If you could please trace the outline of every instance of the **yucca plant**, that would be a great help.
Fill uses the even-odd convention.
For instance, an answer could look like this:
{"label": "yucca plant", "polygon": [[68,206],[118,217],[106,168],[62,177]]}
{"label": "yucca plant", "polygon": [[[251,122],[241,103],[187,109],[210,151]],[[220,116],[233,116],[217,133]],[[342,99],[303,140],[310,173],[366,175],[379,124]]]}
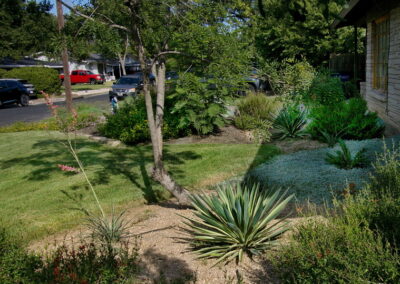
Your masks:
{"label": "yucca plant", "polygon": [[339,144],[341,149],[336,151],[334,154],[330,153],[327,154],[325,160],[330,164],[334,165],[339,168],[342,169],[347,169],[360,168],[366,165],[367,160],[365,156],[365,152],[366,150],[364,148],[359,151],[353,156],[348,148],[346,144],[343,140],[339,140]]}
{"label": "yucca plant", "polygon": [[276,117],[274,121],[274,126],[277,131],[275,138],[282,140],[286,138],[300,138],[305,136],[308,134],[304,131],[304,127],[307,122],[307,114],[306,110],[300,110],[297,106],[293,105],[294,106],[289,106],[282,109]]}
{"label": "yucca plant", "polygon": [[92,238],[99,241],[104,244],[110,249],[113,249],[114,244],[119,243],[125,241],[132,236],[129,231],[132,226],[131,222],[128,222],[126,216],[125,218],[126,211],[122,211],[121,213],[117,214],[115,213],[114,208],[112,212],[110,219],[103,216],[98,216],[89,214],[87,218],[87,225],[90,230]]}
{"label": "yucca plant", "polygon": [[256,184],[250,187],[238,184],[236,185],[225,185],[217,189],[217,195],[192,195],[191,197],[193,206],[196,210],[195,215],[198,219],[193,219],[187,218],[188,222],[184,222],[189,226],[189,231],[192,235],[194,240],[193,244],[193,248],[198,254],[200,258],[216,258],[216,264],[223,262],[228,262],[234,260],[240,262],[245,254],[251,257],[261,254],[274,245],[279,237],[288,229],[288,225],[284,217],[275,222],[274,219],[281,213],[293,196],[293,195],[288,196],[278,190],[274,192],[263,190]]}

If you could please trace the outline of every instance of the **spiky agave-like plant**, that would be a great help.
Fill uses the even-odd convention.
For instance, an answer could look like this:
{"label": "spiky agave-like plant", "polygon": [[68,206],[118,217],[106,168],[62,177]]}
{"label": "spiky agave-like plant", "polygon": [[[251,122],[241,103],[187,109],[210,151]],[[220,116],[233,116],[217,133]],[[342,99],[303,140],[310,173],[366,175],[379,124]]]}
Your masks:
{"label": "spiky agave-like plant", "polygon": [[282,140],[288,138],[301,138],[308,135],[304,130],[304,127],[307,122],[307,111],[298,109],[297,105],[293,105],[282,109],[276,117],[273,124],[277,131],[275,138]]}
{"label": "spiky agave-like plant", "polygon": [[360,168],[366,165],[367,161],[365,154],[366,150],[364,148],[359,151],[353,156],[350,151],[346,144],[343,140],[339,140],[339,144],[341,149],[336,151],[335,154],[331,153],[327,154],[325,159],[327,163],[334,165],[339,168],[342,169],[347,169],[345,170],[356,168]]}
{"label": "spiky agave-like plant", "polygon": [[242,259],[245,253],[251,258],[262,253],[273,246],[280,235],[289,229],[285,217],[275,222],[271,222],[281,213],[293,196],[293,195],[282,194],[280,190],[274,192],[263,190],[256,184],[250,187],[237,184],[235,185],[225,185],[217,189],[217,195],[191,195],[192,203],[196,211],[195,215],[200,219],[198,220],[187,218],[188,222],[184,222],[189,226],[189,229],[194,238],[193,249],[199,254],[199,258],[216,258],[218,263],[231,261],[235,259],[239,263]]}

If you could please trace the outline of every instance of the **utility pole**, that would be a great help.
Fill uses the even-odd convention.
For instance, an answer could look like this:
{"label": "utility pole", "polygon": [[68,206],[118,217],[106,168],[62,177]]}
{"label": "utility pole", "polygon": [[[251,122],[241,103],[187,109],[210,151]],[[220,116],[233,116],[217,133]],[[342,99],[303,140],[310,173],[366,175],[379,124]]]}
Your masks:
{"label": "utility pole", "polygon": [[72,113],[73,108],[72,101],[72,97],[71,84],[69,66],[69,62],[67,46],[65,39],[63,36],[64,20],[64,18],[62,4],[61,0],[57,0],[56,2],[57,6],[57,11],[58,29],[60,34],[62,38],[62,57],[63,67],[64,77],[65,95],[65,99],[67,110]]}

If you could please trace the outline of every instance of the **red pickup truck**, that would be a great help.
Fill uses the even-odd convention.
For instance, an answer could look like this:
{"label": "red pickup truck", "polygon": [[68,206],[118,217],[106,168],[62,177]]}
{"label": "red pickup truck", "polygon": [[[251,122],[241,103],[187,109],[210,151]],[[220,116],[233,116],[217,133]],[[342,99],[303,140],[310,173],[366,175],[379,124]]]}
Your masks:
{"label": "red pickup truck", "polygon": [[[86,70],[73,70],[70,76],[71,80],[71,84],[85,83],[96,84],[103,84],[105,81],[105,75],[95,74],[93,72]],[[62,73],[59,77],[62,82],[64,81],[64,76]]]}

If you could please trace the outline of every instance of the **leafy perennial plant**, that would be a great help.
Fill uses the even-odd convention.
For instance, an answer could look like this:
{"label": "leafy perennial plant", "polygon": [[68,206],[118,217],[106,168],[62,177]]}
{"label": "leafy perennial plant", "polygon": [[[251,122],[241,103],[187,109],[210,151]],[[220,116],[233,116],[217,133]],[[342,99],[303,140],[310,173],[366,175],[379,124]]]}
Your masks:
{"label": "leafy perennial plant", "polygon": [[234,260],[238,262],[242,260],[244,253],[251,257],[261,254],[275,244],[277,239],[288,229],[287,223],[284,217],[277,222],[271,222],[280,215],[288,203],[293,197],[293,195],[287,196],[279,191],[272,192],[261,190],[258,185],[248,186],[235,185],[227,184],[217,190],[217,195],[210,196],[206,195],[191,195],[192,203],[196,211],[195,215],[200,219],[189,219],[186,223],[194,237],[194,250],[198,253],[200,258],[217,258],[217,263],[224,262],[228,262]]}

